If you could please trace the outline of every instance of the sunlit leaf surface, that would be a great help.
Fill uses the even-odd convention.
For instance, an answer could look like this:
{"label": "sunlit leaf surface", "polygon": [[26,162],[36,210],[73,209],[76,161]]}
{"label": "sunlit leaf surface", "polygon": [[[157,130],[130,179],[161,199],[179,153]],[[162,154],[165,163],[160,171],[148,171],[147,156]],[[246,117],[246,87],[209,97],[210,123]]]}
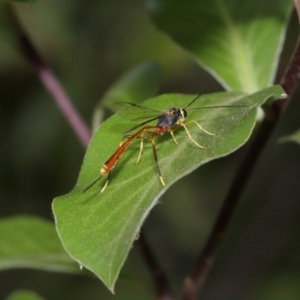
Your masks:
{"label": "sunlit leaf surface", "polygon": [[292,1],[282,0],[205,0],[188,0],[184,1],[164,0],[146,0],[153,21],[159,29],[163,31],[187,51],[226,88],[230,90],[236,90],[251,93],[271,85],[277,68],[278,60],[281,50],[288,19],[292,8]]}
{"label": "sunlit leaf surface", "polygon": [[[121,268],[145,218],[156,203],[158,198],[168,187],[206,162],[229,154],[244,144],[250,136],[256,122],[257,107],[271,97],[278,98],[284,93],[280,87],[275,86],[249,96],[234,92],[205,95],[201,96],[190,108],[199,107],[225,105],[230,106],[237,105],[241,107],[224,107],[205,109],[190,109],[186,120],[196,120],[207,130],[217,134],[213,137],[202,131],[194,124],[188,126],[191,135],[200,145],[205,145],[208,149],[201,149],[191,142],[183,128],[176,130],[175,135],[179,145],[176,145],[168,133],[161,137],[156,138],[158,160],[166,186],[161,185],[154,162],[151,143],[148,139],[144,139],[144,151],[139,163],[135,164],[139,152],[140,140],[134,141],[123,155],[112,173],[111,181],[103,193],[99,193],[106,180],[105,177],[84,193],[85,188],[99,176],[99,169],[117,148],[122,138],[122,132],[133,126],[133,123],[117,115],[112,117],[101,126],[95,135],[88,148],[76,186],[69,194],[56,198],[53,204],[53,211],[55,216],[57,229],[64,246],[71,256],[76,259],[79,263],[92,271],[112,290]],[[157,97],[143,103],[146,106],[161,111],[171,107],[184,107],[197,95],[184,95],[170,94]]]}

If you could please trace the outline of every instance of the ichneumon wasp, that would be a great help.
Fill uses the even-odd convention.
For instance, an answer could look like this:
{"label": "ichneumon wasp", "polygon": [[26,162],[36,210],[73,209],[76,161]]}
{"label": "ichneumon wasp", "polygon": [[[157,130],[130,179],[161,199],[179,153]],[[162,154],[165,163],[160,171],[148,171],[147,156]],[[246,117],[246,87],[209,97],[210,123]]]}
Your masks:
{"label": "ichneumon wasp", "polygon": [[[109,182],[112,170],[113,170],[122,156],[133,141],[140,138],[140,148],[138,158],[136,163],[138,163],[142,155],[144,142],[145,139],[151,139],[154,160],[161,184],[165,186],[164,180],[162,176],[158,162],[158,158],[156,149],[155,138],[164,135],[166,131],[171,134],[173,141],[178,145],[177,141],[173,132],[182,126],[185,130],[188,137],[198,148],[205,149],[208,148],[196,142],[191,135],[187,127],[189,125],[193,124],[197,125],[199,129],[209,135],[216,135],[204,129],[199,123],[194,120],[184,122],[187,116],[189,110],[209,108],[217,108],[228,107],[230,106],[216,106],[190,107],[201,95],[201,94],[196,97],[184,108],[171,108],[167,109],[162,112],[136,104],[126,102],[116,103],[123,106],[123,110],[133,108],[136,110],[140,110],[144,112],[151,112],[153,116],[149,118],[149,117],[143,122],[125,131],[123,139],[127,139],[124,143],[123,140],[117,149],[103,165],[100,170],[100,176],[82,191],[85,192],[97,183],[103,176],[108,175],[107,179],[104,185],[100,191],[100,193],[104,192]],[[158,120],[155,126],[146,125],[154,120]],[[129,134],[129,133],[141,127],[135,134]],[[234,105],[229,107],[244,107],[243,106]]]}

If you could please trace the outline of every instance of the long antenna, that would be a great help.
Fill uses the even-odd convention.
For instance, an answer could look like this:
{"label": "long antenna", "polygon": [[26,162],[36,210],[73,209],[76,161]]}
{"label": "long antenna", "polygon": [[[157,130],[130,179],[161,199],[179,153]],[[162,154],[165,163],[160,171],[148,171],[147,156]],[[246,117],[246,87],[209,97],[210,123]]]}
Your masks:
{"label": "long antenna", "polygon": [[187,108],[197,100],[202,94],[201,93],[195,97],[187,106],[186,108]]}
{"label": "long antenna", "polygon": [[[205,106],[193,108],[190,109],[197,109],[214,108],[218,108],[235,107],[247,107],[250,105],[218,105],[214,106]],[[186,109],[194,103],[199,97],[203,95],[203,93],[202,93],[198,95],[186,106],[185,110]]]}

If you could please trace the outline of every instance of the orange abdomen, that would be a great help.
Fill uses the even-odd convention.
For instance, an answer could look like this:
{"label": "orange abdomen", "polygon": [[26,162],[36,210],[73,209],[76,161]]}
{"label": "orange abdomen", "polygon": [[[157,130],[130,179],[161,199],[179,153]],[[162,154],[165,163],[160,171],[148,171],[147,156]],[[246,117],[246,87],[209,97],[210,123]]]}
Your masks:
{"label": "orange abdomen", "polygon": [[116,165],[120,158],[124,153],[129,146],[131,142],[137,138],[141,137],[145,131],[149,130],[150,128],[154,128],[151,126],[146,126],[136,133],[127,139],[127,141],[118,148],[115,152],[105,163],[102,167],[101,166],[100,173],[101,175],[105,175],[109,173]]}

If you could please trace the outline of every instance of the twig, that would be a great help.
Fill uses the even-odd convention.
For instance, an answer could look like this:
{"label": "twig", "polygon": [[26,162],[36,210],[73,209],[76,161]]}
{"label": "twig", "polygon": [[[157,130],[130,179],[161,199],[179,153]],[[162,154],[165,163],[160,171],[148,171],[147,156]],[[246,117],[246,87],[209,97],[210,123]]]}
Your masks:
{"label": "twig", "polygon": [[[84,147],[87,148],[91,136],[88,128],[79,114],[76,110],[66,93],[54,75],[39,54],[23,29],[16,16],[8,5],[7,11],[10,17],[13,26],[18,36],[18,45],[24,55],[31,64],[37,73],[39,78],[45,87],[52,96],[61,111],[68,121]],[[172,300],[176,299],[172,295],[171,290],[166,277],[155,256],[148,244],[143,234],[141,234],[138,243],[142,256],[150,271],[150,273],[156,286],[157,294],[157,299],[162,300]]]}
{"label": "twig", "polygon": [[236,173],[231,186],[225,199],[210,236],[202,252],[198,258],[190,274],[185,278],[181,300],[190,300],[194,299],[199,290],[203,285],[207,274],[211,266],[215,256],[215,254],[220,244],[225,237],[228,225],[239,199],[247,184],[255,165],[254,163],[258,160],[259,156],[267,141],[267,135],[269,137],[274,127],[274,123],[267,121],[263,121],[260,128],[257,133],[257,135],[248,149]]}
{"label": "twig", "polygon": [[85,123],[75,108],[70,99],[61,85],[52,72],[33,45],[30,39],[27,35],[14,12],[9,5],[7,11],[10,18],[18,40],[17,41],[19,48],[24,56],[30,63],[36,72],[38,77],[57,105],[67,120],[83,146],[87,148],[89,142],[91,137],[90,131]]}
{"label": "twig", "polygon": [[159,300],[173,300],[175,299],[172,294],[171,289],[166,276],[164,272],[156,258],[150,248],[144,234],[142,232],[138,240],[138,244],[140,251],[147,266],[149,270],[155,285],[157,298]]}
{"label": "twig", "polygon": [[249,146],[241,163],[238,168],[215,224],[211,234],[202,252],[199,256],[190,274],[185,279],[181,299],[184,300],[190,300],[194,299],[201,289],[205,281],[205,279],[214,259],[217,250],[220,244],[225,237],[228,225],[238,202],[239,198],[244,191],[254,168],[258,160],[280,117],[284,111],[287,105],[290,101],[296,89],[300,75],[300,42],[298,41],[292,58],[280,82],[287,95],[286,99],[276,101],[271,107],[273,113],[264,119],[253,140]]}

